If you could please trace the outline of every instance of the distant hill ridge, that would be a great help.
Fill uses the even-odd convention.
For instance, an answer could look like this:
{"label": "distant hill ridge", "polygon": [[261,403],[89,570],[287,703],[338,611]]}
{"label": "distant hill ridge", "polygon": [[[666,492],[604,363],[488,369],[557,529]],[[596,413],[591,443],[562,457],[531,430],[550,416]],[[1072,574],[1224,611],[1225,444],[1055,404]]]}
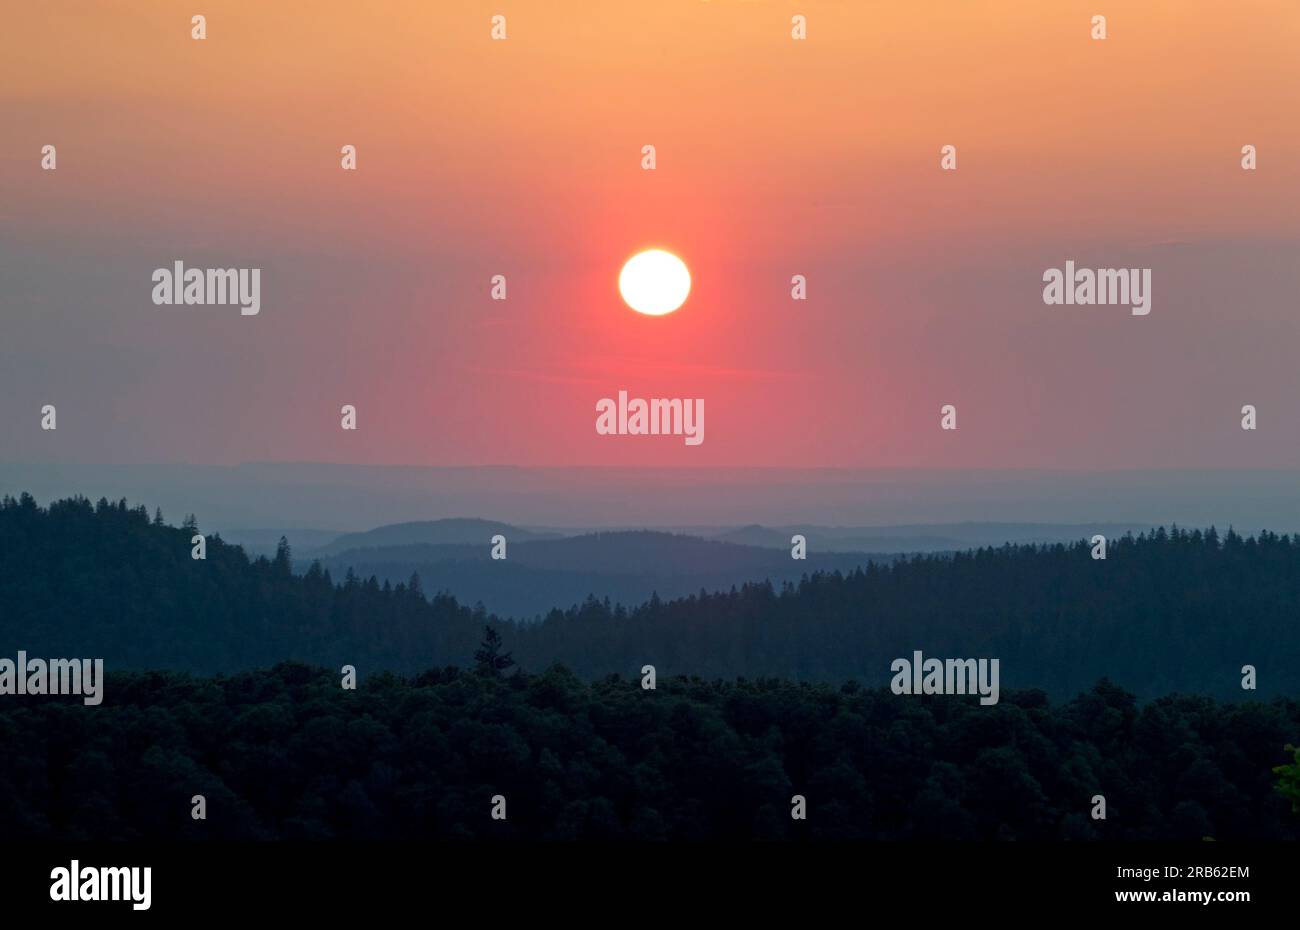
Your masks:
{"label": "distant hill ridge", "polygon": [[[506,560],[492,560],[488,535],[470,544],[418,544],[349,549],[320,560],[337,577],[349,570],[397,583],[418,572],[428,590],[450,592],[463,602],[484,604],[489,611],[510,617],[529,618],[582,602],[588,595],[633,607],[655,594],[669,598],[768,580],[776,583],[795,582],[811,571],[851,570],[883,555],[812,552],[803,560],[793,560],[788,547],[781,550],[647,530],[590,533],[562,538],[531,537],[517,541],[507,532]],[[299,571],[307,567],[302,558],[297,560]]]}
{"label": "distant hill ridge", "polygon": [[[466,603],[483,603],[488,610],[509,617],[530,618],[580,602],[589,595],[630,606],[646,601],[653,593],[669,598],[767,580],[777,584],[798,581],[806,572],[851,570],[871,562],[898,558],[901,554],[954,552],[992,543],[1073,541],[1099,532],[1112,539],[1147,527],[1109,524],[1068,525],[984,524],[908,525],[878,528],[798,526],[766,527],[757,524],[736,528],[690,527],[675,529],[555,529],[523,528],[494,521],[461,519],[405,523],[342,536],[323,549],[297,551],[296,568],[303,571],[314,557],[338,576],[350,569],[396,583],[418,572],[430,590],[447,591]],[[490,566],[490,540],[498,534],[507,540],[508,558]],[[791,559],[792,538],[797,534],[806,539],[806,559]]]}
{"label": "distant hill ridge", "polygon": [[1155,528],[1145,523],[1053,523],[975,522],[849,526],[811,524],[720,526],[679,526],[533,527],[486,519],[462,517],[387,524],[363,531],[341,533],[318,529],[288,528],[277,530],[266,528],[228,530],[224,535],[251,550],[271,554],[280,535],[286,535],[301,556],[328,556],[352,549],[405,545],[484,544],[498,533],[513,541],[568,538],[583,535],[646,531],[717,540],[767,548],[789,549],[792,535],[804,535],[813,551],[901,552],[946,551],[1006,543],[1040,543],[1070,541],[1100,533],[1110,538]]}
{"label": "distant hill ridge", "polygon": [[[1072,694],[1106,676],[1143,698],[1184,691],[1231,699],[1300,695],[1300,539],[1265,531],[1253,537],[1177,528],[1110,540],[1106,560],[1092,559],[1089,544],[1015,545],[878,562],[847,571],[815,572],[795,582],[757,582],[670,599],[656,593],[635,607],[588,599],[573,608],[547,611],[541,623],[517,624],[436,594],[416,575],[397,583],[354,572],[341,578],[317,564],[295,575],[288,546],[268,560],[211,536],[205,561],[191,559],[191,528],[170,526],[124,501],[67,499],[42,508],[26,495],[0,501],[0,655],[103,658],[108,671],[154,668],[222,674],[296,659],[332,668],[352,663],[363,675],[471,663],[486,625],[495,625],[518,663],[535,671],[559,662],[591,678],[655,664],[660,674],[857,682],[887,686],[891,660],[921,650],[928,656],[998,658],[1003,689],[1041,688],[1055,694]],[[1256,673],[1258,690],[1242,689],[1243,667]],[[488,571],[510,564],[482,562]]]}
{"label": "distant hill ridge", "polygon": [[313,555],[326,556],[353,549],[420,544],[440,545],[480,543],[486,545],[493,535],[506,535],[512,540],[545,539],[561,538],[557,533],[533,532],[506,523],[474,518],[449,518],[428,521],[414,521],[381,526],[368,531],[344,534],[325,545],[312,550]]}

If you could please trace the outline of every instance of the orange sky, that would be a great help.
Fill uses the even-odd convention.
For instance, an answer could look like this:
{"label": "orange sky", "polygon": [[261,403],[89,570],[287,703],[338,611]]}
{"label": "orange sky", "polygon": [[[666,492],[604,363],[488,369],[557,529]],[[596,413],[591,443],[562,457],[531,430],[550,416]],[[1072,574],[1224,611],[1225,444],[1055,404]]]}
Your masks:
{"label": "orange sky", "polygon": [[[23,426],[0,441],[0,458],[135,461],[325,460],[411,463],[975,465],[1300,465],[1296,246],[1300,197],[1300,7],[1294,0],[1091,2],[544,2],[204,3],[40,2],[6,14],[1,59],[0,226],[5,342],[0,351],[0,419]],[[263,267],[263,313],[245,320],[218,307],[176,314],[149,304],[149,271],[180,257],[193,265]],[[1155,269],[1154,313],[1139,320],[1113,308],[1051,309],[1040,301],[1042,269],[1068,260]],[[623,388],[643,396],[704,397],[709,411],[704,445],[595,436],[594,402]],[[661,320],[635,316],[619,303],[614,283],[622,260],[650,244],[671,248],[691,265],[696,287],[683,310]],[[1256,402],[1268,426],[1243,445],[1236,410]],[[29,432],[40,404],[54,402],[63,418],[57,436]],[[958,435],[937,431],[941,403],[963,411]],[[358,404],[362,430],[340,433],[339,404]],[[1260,170],[1242,172],[1238,152],[1246,142],[1259,146]],[[510,300],[487,300],[488,278],[507,274]],[[809,301],[789,300],[792,273],[809,275]],[[959,170],[939,171],[939,146],[958,145]],[[339,170],[341,144],[358,146],[360,171]],[[39,171],[39,149],[58,145],[58,171]],[[808,16],[808,41],[790,41],[793,12]],[[492,14],[506,14],[510,39],[489,40]],[[1089,39],[1090,16],[1107,15],[1109,39]],[[657,145],[658,170],[640,170],[640,146]],[[191,40],[189,17],[207,15],[208,39]]]}

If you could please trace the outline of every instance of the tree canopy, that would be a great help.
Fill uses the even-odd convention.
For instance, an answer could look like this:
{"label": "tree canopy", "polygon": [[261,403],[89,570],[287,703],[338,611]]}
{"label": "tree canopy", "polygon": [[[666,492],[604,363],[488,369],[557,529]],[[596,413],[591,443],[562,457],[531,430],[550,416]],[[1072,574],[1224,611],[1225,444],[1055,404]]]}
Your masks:
{"label": "tree canopy", "polygon": [[[1300,694],[1300,539],[1266,532],[1253,537],[1174,528],[1110,541],[1107,560],[1092,560],[1089,545],[1010,546],[869,565],[850,572],[817,573],[778,589],[765,581],[684,598],[621,606],[591,599],[527,624],[491,616],[440,591],[428,596],[416,578],[395,585],[349,571],[338,582],[317,565],[294,567],[287,541],[272,560],[248,555],[214,535],[208,539],[206,560],[191,560],[191,531],[151,522],[146,508],[78,498],[41,508],[25,494],[0,503],[0,640],[46,655],[103,657],[109,669],[175,669],[207,674],[268,666],[287,658],[336,668],[351,663],[364,675],[383,670],[412,674],[432,665],[471,666],[488,624],[515,661],[532,670],[559,662],[583,677],[633,673],[648,662],[666,674],[888,684],[890,661],[920,648],[928,655],[999,658],[1005,688],[1041,688],[1063,699],[1107,676],[1145,700],[1178,691],[1235,699]],[[1258,691],[1242,691],[1242,667],[1255,666]]]}

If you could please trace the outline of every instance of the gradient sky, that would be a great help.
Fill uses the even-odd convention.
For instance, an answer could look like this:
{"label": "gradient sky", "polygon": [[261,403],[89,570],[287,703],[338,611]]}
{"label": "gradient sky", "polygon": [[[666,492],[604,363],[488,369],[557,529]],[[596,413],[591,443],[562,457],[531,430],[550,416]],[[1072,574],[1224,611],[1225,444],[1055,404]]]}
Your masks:
{"label": "gradient sky", "polygon": [[[6,12],[0,64],[0,460],[73,463],[299,461],[430,464],[748,465],[890,467],[1300,467],[1300,6],[1292,0],[897,3],[502,0],[491,2],[43,2]],[[179,259],[194,267],[262,267],[262,314],[247,319],[232,307],[154,307],[150,273]],[[1070,258],[1082,265],[1153,268],[1153,311],[1043,305],[1041,274]],[[622,388],[636,396],[705,398],[706,441],[597,436],[594,403]],[[688,304],[667,318],[642,318],[621,304],[615,283],[623,260],[650,245],[684,257],[696,280]],[[940,432],[939,407],[958,405],[959,431]],[[340,431],[339,406],[359,407],[360,430]],[[357,145],[360,171],[340,171],[339,147]],[[793,273],[809,276],[809,301],[789,300]],[[941,145],[958,145],[959,170],[939,171]],[[808,16],[808,41],[789,40],[791,13]],[[60,429],[40,431],[39,408],[56,403]],[[487,298],[494,273],[508,275],[509,300]],[[58,171],[39,170],[40,147],[58,145]],[[489,18],[506,14],[510,39],[492,43]],[[1259,407],[1258,432],[1238,428],[1244,403]],[[1092,14],[1108,16],[1109,39],[1089,39]],[[659,169],[640,170],[640,146],[657,145]],[[1241,171],[1240,148],[1258,146],[1259,171]],[[209,39],[191,40],[189,17],[206,14]]]}

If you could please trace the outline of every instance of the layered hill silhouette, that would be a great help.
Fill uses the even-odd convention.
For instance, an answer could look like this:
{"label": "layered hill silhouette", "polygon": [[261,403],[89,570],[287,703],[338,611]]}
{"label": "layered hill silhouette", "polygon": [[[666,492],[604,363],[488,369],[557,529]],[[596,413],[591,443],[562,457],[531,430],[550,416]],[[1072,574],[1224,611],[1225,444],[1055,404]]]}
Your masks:
{"label": "layered hill silhouette", "polygon": [[[1166,530],[1111,541],[1107,560],[1093,560],[1087,543],[989,548],[950,555],[917,556],[844,572],[818,572],[793,584],[758,583],[671,600],[656,596],[630,609],[591,599],[571,609],[550,611],[540,623],[513,623],[429,590],[419,578],[393,584],[352,571],[338,577],[317,564],[296,576],[287,545],[271,560],[211,537],[205,561],[191,559],[192,528],[169,526],[141,506],[71,498],[43,508],[27,495],[0,503],[0,654],[103,658],[109,670],[165,669],[222,674],[296,659],[332,668],[353,664],[363,676],[384,670],[403,672],[470,663],[487,624],[496,627],[521,667],[537,671],[559,661],[586,678],[631,673],[653,663],[662,675],[688,674],[727,678],[764,676],[888,685],[890,661],[919,649],[929,656],[998,658],[1003,688],[1039,688],[1069,696],[1106,677],[1144,698],[1182,690],[1232,699],[1294,694],[1300,689],[1300,542],[1289,536]],[[1258,691],[1242,691],[1242,667],[1256,669]]]}
{"label": "layered hill silhouette", "polygon": [[368,531],[342,534],[325,545],[308,550],[313,558],[330,556],[356,549],[370,549],[395,546],[422,545],[471,545],[486,544],[494,535],[501,534],[518,541],[562,538],[564,534],[557,532],[533,531],[502,522],[470,518],[454,518],[428,521],[413,521],[382,526]]}
{"label": "layered hill silhouette", "polygon": [[949,552],[1007,543],[1038,544],[1075,541],[1099,533],[1109,538],[1155,529],[1151,525],[1106,523],[1072,524],[964,522],[943,524],[908,524],[868,527],[848,526],[793,525],[771,527],[755,524],[709,534],[718,540],[756,546],[788,548],[791,535],[795,533],[805,535],[818,551],[839,552]]}
{"label": "layered hill silhouette", "polygon": [[[903,554],[951,552],[1008,542],[1041,543],[1072,541],[1101,533],[1110,538],[1151,528],[1132,524],[1084,524],[964,523],[868,527],[804,525],[723,527],[691,526],[668,529],[624,528],[527,528],[497,521],[459,518],[391,524],[363,532],[334,534],[299,529],[283,530],[294,547],[294,570],[301,572],[316,559],[337,578],[349,569],[397,584],[418,572],[428,591],[444,591],[469,604],[482,603],[489,612],[523,620],[582,602],[588,595],[633,607],[656,595],[668,599],[766,580],[778,585],[816,571],[849,571],[873,561],[892,561]],[[235,531],[234,539],[252,555],[274,556],[281,533],[264,529]],[[509,559],[490,564],[490,540],[497,536],[507,540]],[[790,559],[792,539],[797,533],[806,540],[807,559]]]}
{"label": "layered hill silhouette", "polygon": [[[657,596],[668,599],[705,591],[725,590],[754,581],[798,582],[803,575],[818,571],[846,571],[890,555],[858,553],[810,553],[804,561],[790,558],[788,539],[784,549],[740,545],[679,534],[645,531],[592,533],[561,538],[522,533],[518,529],[484,521],[456,521],[473,524],[474,542],[459,544],[383,545],[371,548],[348,548],[319,560],[337,578],[349,571],[398,584],[417,572],[426,590],[450,592],[463,602],[484,605],[488,611],[507,617],[526,619],[545,614],[552,608],[578,605],[590,596],[631,607]],[[507,539],[506,560],[492,560],[489,539],[498,530]]]}

